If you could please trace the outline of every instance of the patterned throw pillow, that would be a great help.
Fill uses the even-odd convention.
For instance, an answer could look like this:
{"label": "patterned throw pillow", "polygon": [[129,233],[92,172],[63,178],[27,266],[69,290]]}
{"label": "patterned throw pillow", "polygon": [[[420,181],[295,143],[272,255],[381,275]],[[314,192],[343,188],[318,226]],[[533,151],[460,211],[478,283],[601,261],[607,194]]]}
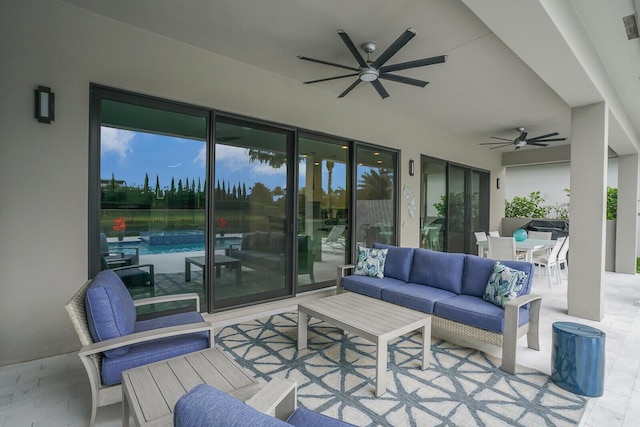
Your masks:
{"label": "patterned throw pillow", "polygon": [[525,272],[505,266],[497,261],[493,269],[483,295],[483,299],[504,308],[508,301],[518,296],[519,293],[525,283],[527,276]]}
{"label": "patterned throw pillow", "polygon": [[381,249],[358,247],[358,260],[355,268],[354,275],[368,276],[382,278],[384,277],[384,268],[387,252],[388,254],[388,249]]}

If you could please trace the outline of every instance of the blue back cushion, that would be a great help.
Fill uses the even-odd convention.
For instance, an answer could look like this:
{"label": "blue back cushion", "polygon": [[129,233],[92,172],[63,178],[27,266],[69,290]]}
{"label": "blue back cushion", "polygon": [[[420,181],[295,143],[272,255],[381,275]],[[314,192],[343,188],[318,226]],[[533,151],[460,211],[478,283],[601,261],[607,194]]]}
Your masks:
{"label": "blue back cushion", "polygon": [[205,384],[200,384],[193,388],[178,400],[174,409],[174,426],[179,427],[210,426],[241,427],[251,426],[272,427],[290,426],[291,425],[261,412],[219,390]]}
{"label": "blue back cushion", "polygon": [[406,248],[389,245],[374,242],[373,247],[377,249],[388,249],[384,269],[384,277],[390,277],[407,282],[409,281],[413,259],[413,248]]}
{"label": "blue back cushion", "polygon": [[409,282],[426,285],[460,294],[461,292],[464,269],[465,254],[439,252],[418,248],[414,250],[413,260]]}
{"label": "blue back cushion", "polygon": [[[131,296],[119,277],[112,270],[105,270],[97,274],[87,289],[85,302],[88,325],[92,338],[97,342],[119,337],[133,333],[136,317],[136,311]],[[106,357],[116,357],[128,353],[128,346],[103,352]]]}
{"label": "blue back cushion", "polygon": [[[465,262],[464,275],[461,294],[478,297],[482,298],[490,276],[492,273],[496,261],[492,259],[471,255],[465,255]],[[523,271],[527,274],[527,279],[518,295],[524,295],[530,293],[533,272],[531,263],[518,261],[500,261],[500,263],[509,267]]]}

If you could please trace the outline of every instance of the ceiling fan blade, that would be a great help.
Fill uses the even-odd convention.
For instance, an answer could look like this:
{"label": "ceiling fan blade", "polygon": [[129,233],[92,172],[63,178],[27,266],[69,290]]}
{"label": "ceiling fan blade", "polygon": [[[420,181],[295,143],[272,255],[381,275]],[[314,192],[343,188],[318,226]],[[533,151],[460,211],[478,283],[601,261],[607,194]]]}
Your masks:
{"label": "ceiling fan blade", "polygon": [[309,84],[327,81],[339,79],[349,77],[358,76],[358,73],[354,73],[350,74],[338,76],[327,78],[319,79],[310,81],[302,82],[305,84]]}
{"label": "ceiling fan blade", "polygon": [[549,145],[548,144],[544,144],[536,142],[527,142],[527,145],[537,146],[541,146],[545,147]]}
{"label": "ceiling fan blade", "polygon": [[[504,144],[496,147],[492,147],[489,149],[495,149],[505,147],[513,144],[511,143],[507,144]],[[516,147],[517,150],[520,147]]]}
{"label": "ceiling fan blade", "polygon": [[322,60],[312,58],[299,55],[298,58],[304,60],[322,64],[337,67],[354,71],[359,71],[359,69],[355,67],[347,66]]}
{"label": "ceiling fan blade", "polygon": [[511,139],[502,138],[498,137],[489,137],[492,139],[507,141],[513,142],[513,140]]}
{"label": "ceiling fan blade", "polygon": [[337,97],[340,98],[341,98],[345,96],[358,85],[361,81],[360,79],[355,79],[357,80],[353,83],[344,91]]}
{"label": "ceiling fan blade", "polygon": [[338,30],[338,33],[342,40],[356,60],[361,67],[368,68],[368,65],[360,53],[357,49],[348,35],[344,30]]}
{"label": "ceiling fan blade", "polygon": [[553,136],[556,136],[560,134],[557,132],[553,132],[555,133],[552,133],[535,137],[528,139],[533,141],[535,141],[534,142],[538,140]]}
{"label": "ceiling fan blade", "polygon": [[[560,141],[564,141],[568,138],[553,138],[551,139],[535,140],[532,142],[553,142]],[[530,139],[529,141],[531,141]]]}
{"label": "ceiling fan blade", "polygon": [[380,74],[379,77],[381,79],[389,80],[407,84],[416,86],[421,87],[425,87],[429,82],[424,81],[407,77],[390,74]]}
{"label": "ceiling fan blade", "polygon": [[446,60],[446,56],[443,55],[434,57],[417,60],[410,61],[381,67],[379,71],[382,73],[404,70],[412,68],[421,67],[440,63],[444,63]]}
{"label": "ceiling fan blade", "polygon": [[394,55],[407,43],[416,35],[416,31],[412,28],[408,28],[403,34],[398,37],[394,43],[390,46],[375,60],[371,66],[376,69],[378,69],[383,65]]}
{"label": "ceiling fan blade", "polygon": [[379,80],[375,80],[371,82],[372,85],[376,90],[380,96],[384,99],[388,97],[389,97],[389,95],[382,84]]}
{"label": "ceiling fan blade", "polygon": [[508,144],[504,144],[503,142],[491,142],[487,143],[480,143],[477,145],[495,145],[502,144],[506,145],[513,144],[513,142],[509,142]]}
{"label": "ceiling fan blade", "polygon": [[517,140],[520,141],[525,141],[526,143],[527,139],[526,141],[527,132],[523,131],[522,131],[520,135],[518,136]]}

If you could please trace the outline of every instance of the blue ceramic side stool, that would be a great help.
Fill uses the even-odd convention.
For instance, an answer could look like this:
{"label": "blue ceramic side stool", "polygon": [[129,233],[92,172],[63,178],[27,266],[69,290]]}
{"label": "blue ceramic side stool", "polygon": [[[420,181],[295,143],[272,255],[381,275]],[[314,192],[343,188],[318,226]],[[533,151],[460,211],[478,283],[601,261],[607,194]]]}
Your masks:
{"label": "blue ceramic side stool", "polygon": [[605,352],[605,340],[606,334],[601,330],[585,325],[569,322],[555,322],[552,326],[553,330],[552,343],[552,381],[562,388],[573,393],[593,397],[602,396],[604,388]]}

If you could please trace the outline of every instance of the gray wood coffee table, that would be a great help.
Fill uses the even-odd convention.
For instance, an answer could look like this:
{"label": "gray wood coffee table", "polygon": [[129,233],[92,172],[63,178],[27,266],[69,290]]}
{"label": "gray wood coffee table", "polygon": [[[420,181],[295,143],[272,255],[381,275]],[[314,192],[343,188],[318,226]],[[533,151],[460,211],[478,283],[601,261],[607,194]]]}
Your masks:
{"label": "gray wood coffee table", "polygon": [[422,370],[428,369],[431,358],[430,344],[431,334],[431,319],[430,315],[355,293],[348,292],[304,303],[298,305],[298,350],[307,348],[307,315],[315,317],[376,344],[376,377],[375,396],[379,397],[386,392],[387,345],[389,340],[418,329],[422,331]]}
{"label": "gray wood coffee table", "polygon": [[122,390],[123,426],[128,427],[131,413],[138,426],[173,426],[173,409],[178,399],[189,390],[199,384],[205,383],[244,401],[255,395],[261,387],[251,374],[215,347],[128,370],[122,373]]}

